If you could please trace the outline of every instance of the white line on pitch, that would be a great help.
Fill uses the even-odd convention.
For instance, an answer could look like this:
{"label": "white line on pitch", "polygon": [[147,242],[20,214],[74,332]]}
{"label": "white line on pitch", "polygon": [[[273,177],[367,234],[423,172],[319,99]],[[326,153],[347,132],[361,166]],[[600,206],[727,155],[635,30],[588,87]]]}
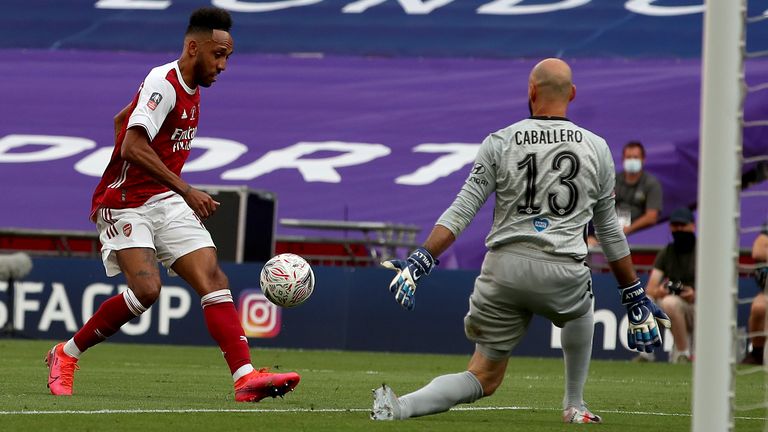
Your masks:
{"label": "white line on pitch", "polygon": [[[274,409],[260,409],[255,409],[128,409],[124,410],[116,409],[90,410],[41,410],[19,411],[0,411],[0,415],[88,415],[111,414],[174,414],[197,413],[332,413],[355,412],[370,412],[369,408],[324,408],[320,409],[302,408]],[[455,407],[450,411],[529,411],[533,410],[560,411],[555,408],[540,408],[516,406],[490,406],[486,407],[478,406],[476,407]],[[600,410],[601,413],[660,416],[691,417],[690,413],[671,413],[615,410]],[[766,420],[766,417],[735,416],[736,419],[747,420]]]}
{"label": "white line on pitch", "polygon": [[178,413],[279,413],[294,413],[315,412],[322,413],[345,412],[366,412],[371,410],[369,409],[356,408],[348,409],[339,408],[337,409],[330,408],[324,409],[294,408],[296,409],[128,409],[124,410],[116,409],[90,410],[66,410],[10,411],[0,411],[0,415],[31,415],[54,414],[66,415],[69,414],[90,415],[107,414],[148,414],[159,413],[164,414],[169,413],[173,414]]}

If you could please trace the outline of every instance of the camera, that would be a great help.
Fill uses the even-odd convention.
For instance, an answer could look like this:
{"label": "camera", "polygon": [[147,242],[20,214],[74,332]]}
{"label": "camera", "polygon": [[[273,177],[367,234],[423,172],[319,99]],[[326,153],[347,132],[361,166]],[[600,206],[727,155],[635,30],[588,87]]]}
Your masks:
{"label": "camera", "polygon": [[680,295],[681,291],[682,291],[683,285],[682,281],[670,281],[672,280],[668,281],[666,286],[668,290],[671,294],[678,295]]}

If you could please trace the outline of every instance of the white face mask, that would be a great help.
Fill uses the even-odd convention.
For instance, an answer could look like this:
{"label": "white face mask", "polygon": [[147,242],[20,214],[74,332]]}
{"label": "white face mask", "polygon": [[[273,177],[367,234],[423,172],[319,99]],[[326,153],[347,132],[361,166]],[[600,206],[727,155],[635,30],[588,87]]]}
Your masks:
{"label": "white face mask", "polygon": [[631,158],[623,160],[623,164],[624,170],[628,173],[639,173],[642,169],[642,163],[641,159]]}

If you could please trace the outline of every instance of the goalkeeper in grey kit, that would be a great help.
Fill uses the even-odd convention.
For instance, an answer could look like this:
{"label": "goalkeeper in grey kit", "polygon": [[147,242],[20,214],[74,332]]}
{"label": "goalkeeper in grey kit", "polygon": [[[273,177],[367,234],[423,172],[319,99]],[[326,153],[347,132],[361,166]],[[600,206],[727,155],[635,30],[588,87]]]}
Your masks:
{"label": "goalkeeper in grey kit", "polygon": [[569,65],[558,59],[546,59],[537,64],[529,74],[528,93],[531,117],[491,134],[483,141],[469,176],[455,200],[439,219],[424,244],[404,260],[386,261],[384,266],[398,271],[389,287],[397,302],[409,310],[414,309],[417,283],[437,265],[437,257],[451,245],[491,194],[496,193],[493,224],[486,239],[487,253],[470,298],[469,310],[464,319],[466,336],[477,346],[465,372],[440,376],[419,390],[399,397],[387,385],[374,389],[373,420],[397,420],[443,412],[460,403],[470,403],[494,393],[503,380],[510,353],[522,338],[534,314],[545,317],[561,329],[566,381],[562,418],[565,423],[601,423],[603,419],[588,409],[582,397],[589,367],[594,329],[594,305],[590,271],[584,262],[587,252],[584,228],[593,219],[596,232],[619,286],[619,295],[629,314],[628,343],[631,349],[649,353],[662,344],[659,324],[669,328],[669,318],[647,297],[633,267],[625,236],[617,220],[614,204],[615,169],[610,151],[604,139],[568,120],[565,113],[576,92]]}

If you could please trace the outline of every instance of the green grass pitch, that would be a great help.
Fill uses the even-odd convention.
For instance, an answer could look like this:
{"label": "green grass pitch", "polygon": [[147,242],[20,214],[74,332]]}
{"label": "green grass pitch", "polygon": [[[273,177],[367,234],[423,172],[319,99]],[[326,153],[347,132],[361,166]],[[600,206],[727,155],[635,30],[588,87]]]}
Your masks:
{"label": "green grass pitch", "polygon": [[[511,357],[504,384],[495,395],[442,414],[396,422],[374,422],[368,419],[372,388],[386,381],[400,394],[417,389],[437,375],[463,371],[469,356],[255,349],[251,351],[256,365],[300,372],[302,380],[296,391],[281,399],[268,399],[256,404],[234,403],[231,380],[220,352],[214,347],[190,347],[105,343],[90,350],[80,362],[73,397],[54,397],[48,394],[43,356],[54,342],[0,339],[0,431],[245,431],[473,431],[484,430],[565,431],[595,428],[605,431],[690,431],[692,366],[661,363],[641,364],[619,361],[593,361],[585,395],[592,409],[604,417],[605,425],[564,425],[559,422],[563,382],[563,360]],[[761,402],[765,396],[765,376],[762,372],[738,377],[736,402],[743,405]],[[736,431],[763,431],[765,426],[765,409],[754,409],[736,412]]]}

